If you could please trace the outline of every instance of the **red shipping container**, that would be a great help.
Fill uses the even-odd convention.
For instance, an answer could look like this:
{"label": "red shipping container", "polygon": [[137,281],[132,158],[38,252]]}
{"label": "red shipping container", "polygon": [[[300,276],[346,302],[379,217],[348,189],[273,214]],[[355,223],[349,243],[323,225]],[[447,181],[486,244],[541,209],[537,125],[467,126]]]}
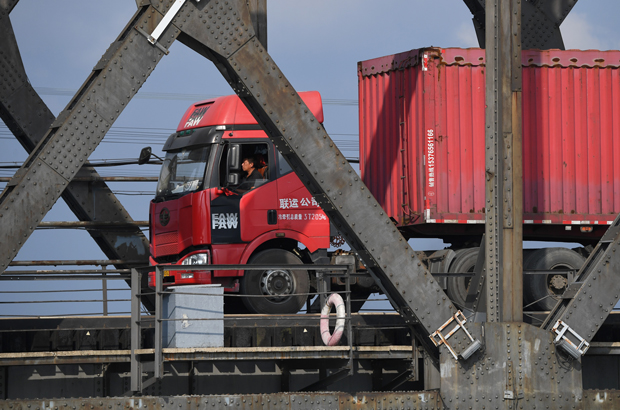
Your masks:
{"label": "red shipping container", "polygon": [[[455,49],[425,48],[358,63],[360,136],[360,168],[363,179],[382,206],[409,237],[426,236],[449,238],[454,235],[477,234],[483,232],[485,191],[485,55],[482,49]],[[620,211],[620,162],[612,159],[620,157],[620,51],[523,50],[523,145],[524,239],[596,240]],[[574,225],[593,225],[592,233],[581,233],[579,227],[567,228]]]}

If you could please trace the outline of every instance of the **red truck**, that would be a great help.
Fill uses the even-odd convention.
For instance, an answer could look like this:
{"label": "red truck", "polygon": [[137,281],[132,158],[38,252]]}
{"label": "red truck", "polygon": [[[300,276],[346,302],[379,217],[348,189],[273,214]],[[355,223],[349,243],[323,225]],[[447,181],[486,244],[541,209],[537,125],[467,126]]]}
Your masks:
{"label": "red truck", "polygon": [[[473,268],[485,221],[485,54],[483,49],[423,48],[358,63],[360,144],[360,169],[363,180],[406,238],[441,238],[456,251],[449,272],[467,272]],[[522,52],[523,206],[523,236],[525,240],[577,242],[586,247],[577,249],[549,248],[524,252],[524,270],[565,270],[580,268],[589,248],[599,240],[620,211],[620,162],[613,160],[620,155],[620,51],[527,50]],[[571,280],[570,274],[529,274],[524,277],[525,304],[549,311]],[[446,285],[449,296],[460,306],[464,302],[467,278],[451,278]]]}
{"label": "red truck", "polygon": [[[358,63],[360,136],[360,169],[363,180],[406,238],[442,238],[450,248],[420,255],[433,272],[463,273],[473,270],[484,226],[485,176],[485,75],[484,50],[425,48]],[[330,237],[335,234],[323,212],[237,96],[228,96],[196,103],[189,108],[163,148],[166,153],[156,195],[150,206],[151,262],[182,264],[289,264],[330,262]],[[576,249],[550,248],[523,251],[525,270],[561,270],[556,274],[533,274],[524,276],[525,309],[549,310],[573,279],[568,270],[581,268],[590,246],[598,241],[620,210],[620,163],[612,160],[620,155],[620,51],[523,51],[523,110],[524,240],[579,242],[585,246]],[[241,294],[242,308],[254,313],[291,313],[299,310],[316,287],[314,275],[301,271],[271,269],[263,271],[238,271],[170,272],[163,285],[218,283],[228,292]],[[464,277],[439,278],[451,299],[461,307],[464,303],[469,279]],[[299,93],[321,124],[324,116],[318,92]],[[241,164],[245,158],[252,158],[260,175],[250,186],[243,182]],[[358,280],[354,286],[355,296],[363,298],[376,289],[371,281]],[[239,298],[226,301],[228,309]]]}
{"label": "red truck", "polygon": [[[230,264],[278,264],[331,263],[327,250],[330,246],[330,223],[325,214],[237,96],[227,96],[195,103],[186,111],[175,133],[169,137],[163,149],[166,153],[155,196],[150,205],[150,242],[151,264],[173,263],[183,265]],[[316,281],[307,271],[273,269],[262,271],[242,271],[220,270],[194,272],[172,271],[166,273],[163,285],[221,284],[228,293],[264,297],[244,297],[242,306],[235,297],[226,299],[226,311],[274,314],[298,312],[307,300],[307,294],[316,289]],[[320,123],[324,122],[322,102],[318,92],[306,92],[299,94]],[[250,159],[259,178],[245,182],[244,161]],[[152,273],[148,281],[153,287],[155,278]],[[373,287],[372,280],[366,287]]]}

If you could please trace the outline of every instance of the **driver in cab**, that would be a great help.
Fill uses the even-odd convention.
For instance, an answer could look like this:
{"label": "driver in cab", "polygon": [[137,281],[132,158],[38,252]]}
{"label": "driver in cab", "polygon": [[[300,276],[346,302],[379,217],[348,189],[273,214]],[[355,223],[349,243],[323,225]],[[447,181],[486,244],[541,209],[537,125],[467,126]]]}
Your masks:
{"label": "driver in cab", "polygon": [[246,174],[242,178],[241,183],[245,185],[246,184],[250,186],[254,186],[255,181],[262,178],[262,177],[255,167],[256,162],[255,157],[251,156],[245,158],[241,165],[242,169]]}

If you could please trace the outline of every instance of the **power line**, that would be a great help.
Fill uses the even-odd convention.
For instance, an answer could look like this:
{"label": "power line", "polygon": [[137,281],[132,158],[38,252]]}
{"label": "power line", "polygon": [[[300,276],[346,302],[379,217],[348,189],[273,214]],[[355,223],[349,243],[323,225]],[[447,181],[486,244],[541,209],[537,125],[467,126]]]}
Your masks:
{"label": "power line", "polygon": [[[149,145],[155,148],[161,150],[167,139],[175,130],[163,128],[119,127],[112,127],[101,142],[107,144],[129,144],[142,146]],[[357,134],[347,133],[330,133],[339,149],[349,152],[352,151],[357,153],[358,149],[358,143]],[[14,140],[13,134],[4,124],[0,124],[0,140]]]}
{"label": "power line", "polygon": [[[134,98],[140,99],[163,100],[172,100],[191,101],[193,102],[220,97],[223,95],[196,94],[178,93],[149,92],[138,92]],[[35,90],[41,95],[64,96],[73,97],[77,91],[74,89],[47,87],[35,87]],[[355,99],[333,99],[323,98],[322,101],[324,105],[357,106],[359,102]]]}

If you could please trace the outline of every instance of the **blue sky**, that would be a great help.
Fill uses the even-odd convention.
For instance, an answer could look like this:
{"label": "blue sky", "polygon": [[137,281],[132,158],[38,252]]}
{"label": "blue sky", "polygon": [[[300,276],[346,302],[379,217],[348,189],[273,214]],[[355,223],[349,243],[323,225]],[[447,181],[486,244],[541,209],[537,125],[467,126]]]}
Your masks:
{"label": "blue sky", "polygon": [[[324,99],[337,102],[325,105],[325,125],[346,155],[354,157],[357,137],[357,88],[356,65],[359,61],[427,46],[456,47],[476,47],[477,43],[469,11],[461,0],[388,0],[381,2],[366,0],[268,0],[269,52],[297,90],[319,90]],[[103,2],[84,0],[21,0],[10,15],[30,81],[56,116],[71,98],[67,94],[77,90],[100,57],[132,16],[136,8],[134,0],[107,0]],[[90,159],[136,158],[142,146],[151,145],[156,153],[160,151],[166,135],[172,132],[191,100],[217,95],[231,94],[231,89],[209,62],[179,43],[175,43],[137,96],[128,106],[115,124],[115,135],[109,134]],[[580,0],[561,27],[567,49],[620,49],[620,28],[616,20],[620,12],[619,0]],[[106,259],[86,232],[35,231],[15,260],[58,259]],[[111,185],[135,220],[147,220],[148,203],[155,184],[116,183]],[[0,163],[21,162],[26,158],[25,152],[0,123]],[[134,168],[99,170],[104,175],[157,175],[157,168]],[[47,216],[46,221],[76,220],[61,200]],[[24,284],[3,282],[4,289],[24,289]],[[122,194],[136,190],[146,194],[137,196]],[[13,308],[0,305],[0,315]],[[10,176],[11,172],[0,171],[0,176]]]}

